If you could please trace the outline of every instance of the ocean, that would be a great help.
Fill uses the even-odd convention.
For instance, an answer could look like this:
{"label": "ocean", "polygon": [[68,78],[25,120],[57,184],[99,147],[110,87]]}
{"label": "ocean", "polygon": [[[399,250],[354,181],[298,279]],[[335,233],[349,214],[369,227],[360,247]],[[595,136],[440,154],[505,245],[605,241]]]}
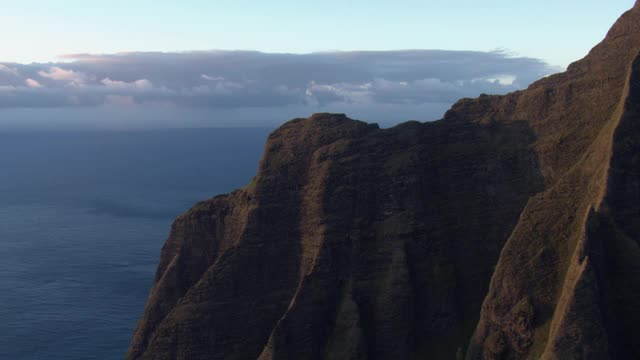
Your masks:
{"label": "ocean", "polygon": [[122,359],[149,292],[162,245],[173,219],[196,202],[238,188],[250,182],[255,173],[269,129],[230,129],[194,129],[112,132],[0,133],[0,359],[24,360],[29,359]]}

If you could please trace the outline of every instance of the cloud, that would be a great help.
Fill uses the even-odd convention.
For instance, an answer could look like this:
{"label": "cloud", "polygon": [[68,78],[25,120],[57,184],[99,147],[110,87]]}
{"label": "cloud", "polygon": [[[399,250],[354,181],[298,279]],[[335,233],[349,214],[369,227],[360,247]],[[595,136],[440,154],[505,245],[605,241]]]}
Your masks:
{"label": "cloud", "polygon": [[44,78],[50,79],[58,81],[65,81],[71,84],[76,85],[80,85],[84,84],[87,79],[86,74],[72,70],[67,70],[57,66],[53,66],[46,70],[38,71],[38,75]]}
{"label": "cloud", "polygon": [[25,81],[25,85],[26,83],[27,87],[34,88],[41,88],[44,86],[34,79],[28,78]]}
{"label": "cloud", "polygon": [[[0,64],[0,108],[28,108],[130,106],[155,106],[162,104],[184,109],[195,109],[212,115],[276,113],[281,109],[300,111],[299,117],[317,111],[355,111],[357,116],[375,119],[383,114],[409,114],[412,118],[433,119],[459,98],[477,96],[482,93],[500,94],[523,88],[535,80],[558,70],[537,59],[516,57],[500,51],[488,52],[425,50],[330,52],[303,54],[283,54],[246,51],[209,51],[176,53],[140,52],[101,55],[81,54],[70,55],[67,62],[50,64]],[[248,109],[262,109],[255,112]]]}
{"label": "cloud", "polygon": [[224,79],[223,77],[215,76],[210,76],[206,74],[202,74],[201,77],[206,80],[213,81],[223,81]]}
{"label": "cloud", "polygon": [[125,89],[132,90],[152,90],[153,86],[152,82],[146,79],[141,79],[130,82],[121,81],[115,80],[111,80],[110,78],[106,78],[100,81],[105,87],[112,89],[117,89],[121,90]]}
{"label": "cloud", "polygon": [[7,74],[10,74],[14,76],[19,76],[19,74],[15,68],[11,68],[2,64],[0,64],[0,72]]}

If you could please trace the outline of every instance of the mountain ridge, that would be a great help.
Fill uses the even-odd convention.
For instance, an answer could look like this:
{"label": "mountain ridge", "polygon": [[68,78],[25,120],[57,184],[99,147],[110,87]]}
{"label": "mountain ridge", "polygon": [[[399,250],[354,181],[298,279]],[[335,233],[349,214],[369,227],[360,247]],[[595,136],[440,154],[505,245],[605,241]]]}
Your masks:
{"label": "mountain ridge", "polygon": [[590,359],[640,357],[633,326],[639,319],[640,282],[632,276],[640,269],[639,229],[640,177],[638,107],[640,103],[640,1],[622,16],[603,40],[585,58],[570,65],[566,72],[539,80],[524,90],[503,96],[486,96],[458,101],[440,121],[429,123],[407,122],[387,130],[337,114],[318,114],[286,123],[270,135],[255,180],[245,188],[200,203],[177,219],[163,248],[153,288],[126,358],[317,359],[451,358],[466,353],[467,359],[581,358]]}

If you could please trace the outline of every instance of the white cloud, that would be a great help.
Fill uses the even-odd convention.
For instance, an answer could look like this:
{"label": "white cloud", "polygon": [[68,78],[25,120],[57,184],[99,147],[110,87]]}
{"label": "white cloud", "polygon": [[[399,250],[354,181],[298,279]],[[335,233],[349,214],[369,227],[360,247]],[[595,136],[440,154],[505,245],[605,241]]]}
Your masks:
{"label": "white cloud", "polygon": [[33,79],[29,78],[28,77],[25,81],[25,83],[28,87],[33,88],[40,88],[44,86],[37,81]]}
{"label": "white cloud", "polygon": [[105,78],[100,82],[108,88],[117,89],[142,90],[152,90],[154,87],[152,82],[147,79],[142,79],[136,80],[132,82],[126,82],[117,80],[113,80],[109,78]]}
{"label": "white cloud", "polygon": [[211,76],[204,74],[202,74],[201,77],[202,78],[206,80],[213,81],[224,81],[225,79],[224,77],[216,76]]}
{"label": "white cloud", "polygon": [[0,65],[0,72],[8,73],[15,76],[19,76],[19,75],[18,71],[14,68],[9,68],[8,66],[1,64]]}
{"label": "white cloud", "polygon": [[122,81],[111,80],[110,78],[105,78],[101,80],[101,83],[105,86],[109,88],[126,88],[130,87],[130,84]]}
{"label": "white cloud", "polygon": [[66,81],[73,85],[78,86],[83,85],[88,78],[87,78],[86,74],[72,70],[66,70],[61,68],[57,66],[52,66],[54,67],[50,67],[48,71],[41,70],[38,73],[41,77],[53,80],[60,81]]}
{"label": "white cloud", "polygon": [[486,81],[500,84],[501,85],[513,85],[516,80],[517,80],[515,76],[511,75],[498,75],[500,76],[491,77],[483,79],[479,79],[482,81]]}
{"label": "white cloud", "polygon": [[145,90],[150,90],[154,88],[153,83],[150,81],[146,79],[141,79],[133,82],[134,86],[138,89]]}
{"label": "white cloud", "polygon": [[313,104],[316,100],[319,104],[340,101],[351,103],[362,104],[371,102],[372,96],[374,95],[371,82],[361,83],[347,83],[319,84],[314,81],[312,81],[305,90],[305,94]]}

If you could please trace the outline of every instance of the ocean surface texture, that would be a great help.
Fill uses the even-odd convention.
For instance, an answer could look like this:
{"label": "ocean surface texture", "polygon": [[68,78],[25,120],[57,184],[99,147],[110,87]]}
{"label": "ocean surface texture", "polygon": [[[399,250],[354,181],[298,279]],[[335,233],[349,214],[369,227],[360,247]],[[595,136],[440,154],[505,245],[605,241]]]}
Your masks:
{"label": "ocean surface texture", "polygon": [[173,218],[196,202],[247,184],[254,175],[269,129],[199,129],[129,132],[75,133],[0,133],[0,359],[122,359],[151,286],[160,250]]}

